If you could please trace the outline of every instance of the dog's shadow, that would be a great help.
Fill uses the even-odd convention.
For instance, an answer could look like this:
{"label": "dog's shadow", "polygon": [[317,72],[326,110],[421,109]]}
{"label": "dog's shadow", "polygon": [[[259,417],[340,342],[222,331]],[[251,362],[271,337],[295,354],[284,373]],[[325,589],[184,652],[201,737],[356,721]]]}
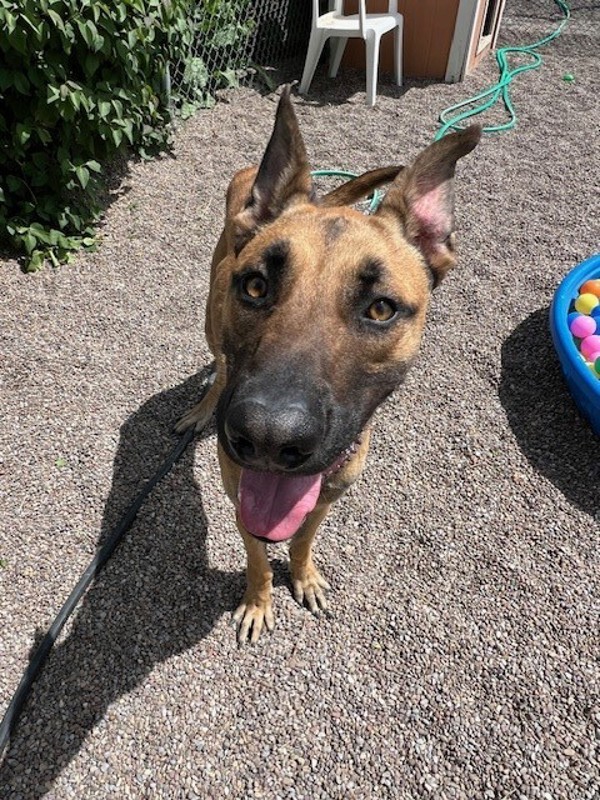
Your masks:
{"label": "dog's shadow", "polygon": [[[190,444],[179,461],[144,505],[134,526],[82,601],[66,639],[55,647],[28,700],[0,770],[0,785],[8,791],[3,797],[25,797],[30,800],[44,796],[55,779],[80,749],[86,736],[104,716],[109,704],[138,685],[156,664],[191,647],[208,634],[223,612],[231,609],[243,592],[244,580],[242,572],[232,574],[213,569],[208,564],[206,545],[207,522],[200,490],[193,476],[194,446]],[[110,494],[106,503],[99,546],[111,532],[144,482],[152,476],[174,445],[173,424],[199,398],[208,369],[174,388],[157,394],[144,403],[122,426]]]}
{"label": "dog's shadow", "polygon": [[598,442],[589,425],[580,415],[562,377],[557,357],[552,344],[548,323],[549,309],[540,309],[525,319],[506,340],[502,348],[502,366],[499,395],[508,417],[508,421],[522,451],[534,468],[552,482],[570,502],[593,518],[600,518],[600,459],[598,455]]}

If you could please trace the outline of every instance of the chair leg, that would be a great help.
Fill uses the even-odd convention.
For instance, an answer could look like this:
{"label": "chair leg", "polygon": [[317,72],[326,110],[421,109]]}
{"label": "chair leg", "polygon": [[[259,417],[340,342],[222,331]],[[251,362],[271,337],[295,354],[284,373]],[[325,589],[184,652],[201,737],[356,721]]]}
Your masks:
{"label": "chair leg", "polygon": [[305,94],[308,90],[312,81],[322,51],[327,37],[323,35],[320,30],[315,30],[311,34],[301,82],[299,89],[299,94]]}
{"label": "chair leg", "polygon": [[330,51],[329,78],[335,78],[337,74],[345,49],[347,42],[347,37],[332,37],[330,40],[331,53]]}
{"label": "chair leg", "polygon": [[397,85],[401,87],[403,80],[403,18],[400,17],[398,25],[394,31],[395,64],[395,80]]}
{"label": "chair leg", "polygon": [[370,107],[375,105],[378,70],[380,35],[373,32],[369,31],[366,38],[366,56],[367,78],[367,103]]}

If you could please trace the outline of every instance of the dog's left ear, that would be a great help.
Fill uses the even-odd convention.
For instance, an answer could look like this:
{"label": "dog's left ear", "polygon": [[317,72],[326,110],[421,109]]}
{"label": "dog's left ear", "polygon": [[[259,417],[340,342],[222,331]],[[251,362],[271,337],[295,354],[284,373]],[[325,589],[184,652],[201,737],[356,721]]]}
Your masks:
{"label": "dog's left ear", "polygon": [[389,190],[377,213],[382,218],[391,218],[402,225],[405,237],[420,250],[432,274],[434,287],[438,285],[445,275],[456,263],[454,237],[454,177],[457,160],[474,149],[481,137],[481,126],[473,125],[463,131],[449,134],[428,146],[416,159],[413,164],[400,173]]}
{"label": "dog's left ear", "polygon": [[314,201],[314,192],[312,178],[305,147],[290,97],[290,86],[286,85],[279,100],[273,131],[255,178],[249,199],[244,210],[236,217],[237,238],[242,246],[253,234],[257,228],[272,221],[287,208],[297,203]]}

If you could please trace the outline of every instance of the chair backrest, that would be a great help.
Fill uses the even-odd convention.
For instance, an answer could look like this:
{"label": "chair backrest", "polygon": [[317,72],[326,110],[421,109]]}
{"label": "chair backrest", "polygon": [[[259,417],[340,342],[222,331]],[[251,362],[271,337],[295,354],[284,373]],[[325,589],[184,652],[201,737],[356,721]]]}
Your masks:
{"label": "chair backrest", "polygon": [[[361,34],[363,37],[366,29],[366,0],[359,0],[359,18]],[[318,20],[321,15],[321,0],[312,0],[312,27],[314,28],[318,27]],[[333,6],[330,10],[337,16],[344,16],[344,0],[333,0],[333,3],[329,0],[328,5],[329,7]]]}
{"label": "chair backrest", "polygon": [[[313,0],[312,4],[313,8],[312,15],[312,23],[313,27],[317,27],[317,21],[321,15],[321,0]],[[343,0],[333,0],[333,7],[331,10],[338,15],[343,15]],[[332,3],[329,1],[328,6]]]}
{"label": "chair backrest", "polygon": [[[360,32],[362,37],[366,38],[367,18],[366,0],[358,0],[358,11]],[[321,14],[321,0],[313,0],[313,11],[312,28],[319,27],[318,21]],[[328,6],[333,6],[332,11],[337,16],[344,16],[344,0],[330,0]],[[397,13],[397,0],[388,0],[389,12],[393,13]]]}

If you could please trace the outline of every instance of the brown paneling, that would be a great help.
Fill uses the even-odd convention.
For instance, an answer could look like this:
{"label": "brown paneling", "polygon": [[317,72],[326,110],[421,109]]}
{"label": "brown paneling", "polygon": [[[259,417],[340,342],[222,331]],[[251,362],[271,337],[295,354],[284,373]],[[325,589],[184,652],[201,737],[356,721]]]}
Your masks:
{"label": "brown paneling", "polygon": [[[405,77],[444,79],[460,0],[399,0],[398,8],[404,17],[404,73]],[[364,42],[360,40],[349,40],[342,64],[356,68],[364,68],[365,61]],[[381,39],[380,72],[393,72],[393,33],[388,33]],[[387,12],[388,4],[387,0],[368,0],[367,11],[373,13]],[[346,0],[345,7],[346,13],[357,13],[357,0]]]}

